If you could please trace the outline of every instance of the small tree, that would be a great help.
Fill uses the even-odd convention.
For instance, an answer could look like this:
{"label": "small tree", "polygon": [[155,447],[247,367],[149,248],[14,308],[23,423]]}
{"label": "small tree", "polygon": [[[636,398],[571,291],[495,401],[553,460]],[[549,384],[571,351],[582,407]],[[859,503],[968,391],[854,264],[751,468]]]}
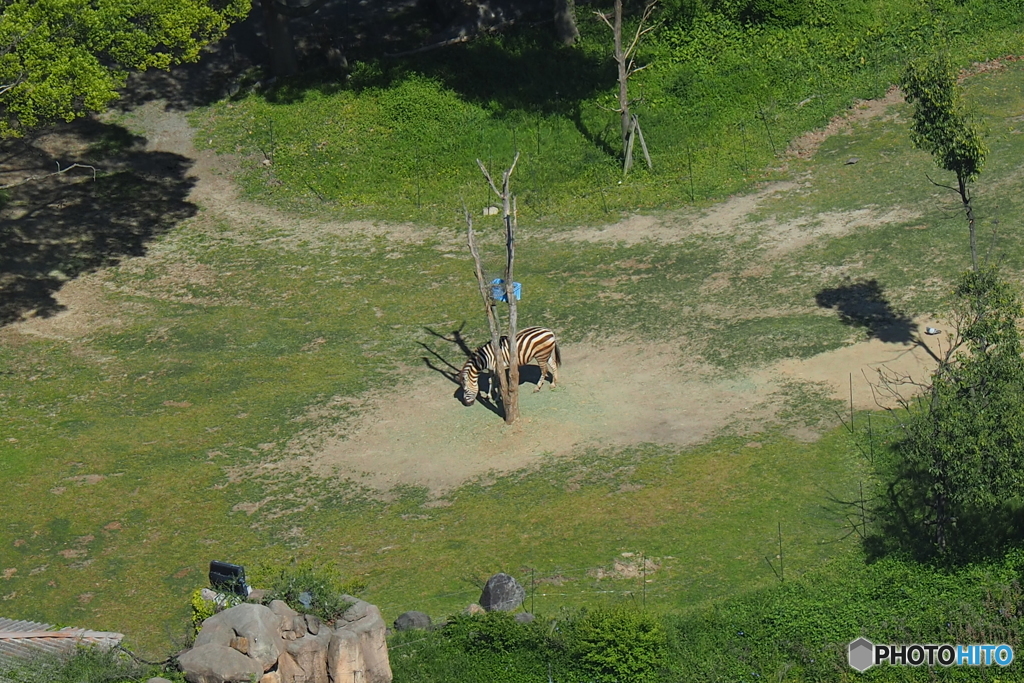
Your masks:
{"label": "small tree", "polygon": [[629,46],[623,49],[622,31],[623,7],[622,0],[614,0],[613,19],[601,11],[594,14],[612,29],[613,37],[614,58],[617,66],[618,94],[619,107],[613,111],[619,113],[622,148],[624,163],[624,173],[628,173],[632,165],[632,156],[635,137],[639,137],[645,158],[649,168],[653,165],[637,118],[630,110],[631,101],[628,95],[628,81],[631,76],[647,66],[635,66],[635,53],[641,37],[653,29],[653,25],[643,28],[653,12],[657,0],[649,0],[645,6],[634,36]]}
{"label": "small tree", "polygon": [[509,306],[508,332],[509,352],[508,377],[504,360],[500,352],[500,321],[497,309],[497,302],[492,295],[492,291],[483,274],[482,262],[476,243],[470,215],[466,212],[468,243],[474,260],[476,276],[485,307],[491,334],[491,344],[495,359],[493,381],[497,382],[500,390],[505,422],[510,425],[519,419],[518,400],[519,371],[516,341],[517,329],[517,304],[514,294],[515,235],[517,224],[517,214],[515,198],[510,191],[510,178],[519,159],[518,151],[511,165],[502,175],[502,190],[498,189],[482,161],[477,162],[490,187],[502,201],[503,217],[506,233],[506,262],[504,274],[505,297]]}
{"label": "small tree", "polygon": [[934,549],[944,553],[950,546],[959,527],[966,538],[979,530],[963,529],[966,518],[991,518],[993,511],[1024,494],[1024,362],[1018,322],[1024,315],[1018,293],[992,267],[964,273],[955,291],[954,317],[957,331],[923,395],[911,400],[901,397],[894,382],[882,383],[903,405],[897,420],[901,434],[894,444],[890,498],[905,533],[917,528],[926,532]]}
{"label": "small tree", "polygon": [[979,269],[974,215],[971,202],[970,185],[980,173],[987,151],[981,134],[965,110],[961,92],[956,80],[956,71],[947,57],[942,56],[912,62],[907,68],[900,84],[907,102],[915,105],[911,137],[915,146],[931,153],[940,167],[957,175],[957,188],[933,183],[959,193],[965,211],[969,229],[972,266],[975,271]]}

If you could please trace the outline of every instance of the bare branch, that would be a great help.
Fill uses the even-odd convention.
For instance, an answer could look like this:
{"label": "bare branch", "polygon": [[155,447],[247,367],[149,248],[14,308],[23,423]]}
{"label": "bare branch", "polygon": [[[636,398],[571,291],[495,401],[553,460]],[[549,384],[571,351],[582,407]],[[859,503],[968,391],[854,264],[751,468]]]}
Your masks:
{"label": "bare branch", "polygon": [[4,95],[8,91],[12,89],[20,84],[24,81],[25,77],[24,72],[12,83],[0,85],[0,96]]}
{"label": "bare branch", "polygon": [[658,0],[655,0],[647,4],[638,25],[637,30],[629,48],[623,53],[628,57],[634,52],[641,37],[655,28],[653,25],[643,29],[643,25],[650,17]]}
{"label": "bare branch", "polygon": [[925,174],[927,179],[935,186],[950,190],[960,195],[960,189],[956,188],[936,182],[930,178],[927,174]]}
{"label": "bare branch", "polygon": [[503,195],[497,188],[490,175],[488,171],[481,160],[477,158],[477,162],[488,183],[491,188],[500,199]]}
{"label": "bare branch", "polygon": [[593,13],[602,20],[606,23],[606,25],[614,31],[614,26],[610,21],[607,15],[601,12],[595,11]]}
{"label": "bare branch", "polygon": [[58,170],[56,172],[44,175],[27,177],[20,181],[4,185],[0,185],[0,190],[5,190],[35,181],[44,179],[63,174],[75,168],[82,168],[91,169],[93,180],[95,180],[97,170],[94,166],[76,163],[70,165],[63,169],[60,168],[58,160],[57,165]]}

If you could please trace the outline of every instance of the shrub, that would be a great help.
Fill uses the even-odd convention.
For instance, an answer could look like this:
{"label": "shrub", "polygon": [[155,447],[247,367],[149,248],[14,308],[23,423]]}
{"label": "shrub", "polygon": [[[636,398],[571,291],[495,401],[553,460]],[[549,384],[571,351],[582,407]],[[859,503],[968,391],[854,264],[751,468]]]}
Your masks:
{"label": "shrub", "polygon": [[333,621],[342,615],[352,604],[342,596],[356,594],[365,588],[364,584],[356,580],[344,580],[335,565],[307,561],[300,563],[292,563],[287,567],[274,570],[258,569],[255,574],[267,587],[267,594],[263,603],[268,603],[274,600],[282,600],[297,612],[313,614],[326,622]]}
{"label": "shrub", "polygon": [[445,629],[445,634],[451,643],[468,653],[486,652],[497,653],[508,653],[522,649],[543,647],[544,638],[539,627],[533,624],[519,624],[512,614],[507,612],[492,612],[482,615],[460,615],[453,617]]}
{"label": "shrub", "polygon": [[218,600],[207,600],[202,597],[202,589],[197,589],[190,595],[191,619],[194,635],[198,634],[204,621],[218,612],[241,603],[241,598],[235,595],[220,593]]}
{"label": "shrub", "polygon": [[600,608],[589,612],[583,611],[578,618],[568,623],[565,629],[565,645],[568,656],[575,662],[578,673],[587,681],[615,683],[619,681],[638,683],[655,680],[664,662],[666,639],[666,633],[661,621],[647,612],[624,606],[613,608]]}

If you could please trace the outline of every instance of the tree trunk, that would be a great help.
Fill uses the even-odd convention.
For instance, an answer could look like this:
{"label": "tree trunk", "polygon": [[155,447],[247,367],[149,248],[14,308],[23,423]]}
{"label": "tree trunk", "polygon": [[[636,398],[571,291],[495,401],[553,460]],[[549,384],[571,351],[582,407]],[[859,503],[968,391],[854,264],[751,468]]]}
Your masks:
{"label": "tree trunk", "polygon": [[975,222],[969,189],[966,179],[962,178],[958,175],[958,185],[959,191],[965,211],[969,229],[970,244],[973,270],[978,273],[977,243],[976,238]]}
{"label": "tree trunk", "polygon": [[621,132],[623,158],[626,159],[627,141],[629,133],[630,119],[628,93],[628,72],[627,59],[622,46],[622,17],[623,11],[622,0],[615,0],[614,9],[614,24],[613,28],[614,44],[614,54],[618,69],[619,101]]}
{"label": "tree trunk", "polygon": [[495,371],[491,381],[498,382],[499,389],[504,392],[502,377],[497,368],[502,367],[500,352],[500,327],[495,306],[487,283],[483,274],[482,263],[476,243],[471,217],[467,210],[466,214],[468,243],[474,260],[475,270],[479,288],[483,301],[491,335],[491,346],[496,358]]}
{"label": "tree trunk", "polygon": [[579,33],[576,22],[575,0],[555,0],[554,5],[554,21],[557,38],[565,45],[572,46],[579,37]]}
{"label": "tree trunk", "polygon": [[517,302],[514,295],[514,273],[516,216],[515,201],[513,197],[511,212],[509,210],[508,174],[506,176],[504,206],[506,213],[505,217],[506,231],[507,261],[505,275],[506,296],[509,303],[509,376],[507,398],[505,405],[505,424],[512,424],[518,420],[519,416],[518,402],[519,384],[519,371],[517,341]]}
{"label": "tree trunk", "polygon": [[289,76],[298,73],[298,62],[295,50],[294,41],[289,29],[289,18],[277,10],[274,0],[261,0],[261,4],[270,55],[271,69],[274,76]]}

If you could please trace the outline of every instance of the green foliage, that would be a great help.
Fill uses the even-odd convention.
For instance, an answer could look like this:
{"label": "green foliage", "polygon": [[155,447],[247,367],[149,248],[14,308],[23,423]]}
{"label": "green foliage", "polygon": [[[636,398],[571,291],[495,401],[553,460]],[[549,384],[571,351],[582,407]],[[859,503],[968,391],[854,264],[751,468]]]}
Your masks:
{"label": "green foliage", "polygon": [[956,81],[956,70],[947,55],[914,61],[909,64],[900,83],[907,102],[915,105],[911,137],[915,146],[932,154],[940,168],[955,172],[962,185],[977,178],[988,150],[977,127],[966,112],[961,92]]}
{"label": "green foliage", "polygon": [[245,0],[99,0],[93,3],[80,0],[14,0],[4,3],[0,23],[0,138],[19,135],[25,130],[50,121],[71,120],[89,111],[99,111],[117,96],[117,89],[124,85],[128,69],[167,68],[174,64],[198,60],[201,48],[223,36],[229,24],[246,16],[250,6]]}
{"label": "green foliage", "polygon": [[993,515],[1024,495],[1024,367],[1018,323],[1024,313],[1017,291],[992,268],[964,274],[955,291],[954,318],[959,329],[956,344],[933,375],[930,390],[913,402],[900,420],[901,426],[889,472],[891,479],[889,502],[911,528],[904,533],[912,538],[926,536],[936,551],[962,550],[962,543],[992,530]]}
{"label": "green foliage", "polygon": [[519,650],[542,648],[545,644],[545,638],[537,623],[519,624],[512,613],[497,611],[481,615],[470,615],[460,614],[451,618],[444,629],[445,635],[453,645],[468,653],[509,653]]}
{"label": "green foliage", "polygon": [[154,676],[169,676],[157,667],[142,665],[117,648],[105,651],[94,647],[79,647],[70,655],[58,655],[50,653],[43,653],[25,660],[10,658],[0,658],[0,679],[6,683],[125,683],[144,680]]}
{"label": "green foliage", "polygon": [[[1024,50],[1020,28],[1024,15],[995,0],[977,0],[966,7],[944,2],[932,7],[907,0],[892,3],[725,0],[714,3],[685,3],[642,42],[637,60],[650,66],[630,79],[636,107],[655,167],[622,179],[614,106],[614,71],[607,60],[606,27],[581,19],[581,42],[572,50],[551,45],[550,30],[521,28],[408,59],[356,63],[348,84],[296,82],[203,112],[201,141],[209,140],[223,151],[252,154],[244,180],[248,193],[261,199],[312,212],[337,212],[342,216],[449,224],[457,221],[463,200],[474,211],[491,202],[474,161],[478,157],[491,167],[523,152],[513,182],[524,221],[557,225],[615,221],[620,212],[657,209],[729,195],[756,181],[775,177],[776,158],[798,134],[822,126],[857,99],[879,96],[899,77],[908,58],[942,43],[959,63]],[[272,166],[262,165],[272,122],[276,148]]]}
{"label": "green foliage", "polygon": [[297,562],[293,560],[288,566],[275,569],[267,567],[258,568],[253,574],[252,580],[256,585],[265,586],[268,592],[264,600],[265,605],[274,600],[282,600],[297,612],[314,614],[325,622],[333,621],[342,615],[352,604],[343,596],[356,594],[364,590],[365,585],[357,580],[344,580],[337,568],[332,564],[308,560]]}
{"label": "green foliage", "polygon": [[660,620],[651,614],[628,605],[623,605],[612,608],[602,608],[583,612],[578,618],[565,625],[565,645],[568,655],[578,668],[579,680],[612,683],[623,681],[645,682],[658,680],[665,660],[666,632]]}
{"label": "green foliage", "polygon": [[217,611],[215,601],[204,599],[201,594],[201,589],[197,589],[190,595],[191,621],[194,631],[198,632],[203,622],[208,618],[214,615]]}
{"label": "green foliage", "polygon": [[202,597],[202,589],[195,589],[190,596],[191,619],[191,623],[194,633],[198,633],[204,621],[218,612],[242,603],[242,599],[239,596],[231,594],[221,594],[223,601],[207,600]]}
{"label": "green foliage", "polygon": [[667,617],[670,650],[667,681],[851,681],[1020,680],[1011,669],[954,667],[944,670],[939,667],[880,667],[860,676],[846,662],[846,645],[862,635],[877,643],[923,642],[952,643],[1003,642],[1017,646],[1024,635],[1018,616],[1024,608],[1019,576],[1024,566],[1024,556],[1018,550],[996,560],[951,571],[891,558],[868,564],[856,557],[838,558],[792,581],[718,602],[713,606]]}

